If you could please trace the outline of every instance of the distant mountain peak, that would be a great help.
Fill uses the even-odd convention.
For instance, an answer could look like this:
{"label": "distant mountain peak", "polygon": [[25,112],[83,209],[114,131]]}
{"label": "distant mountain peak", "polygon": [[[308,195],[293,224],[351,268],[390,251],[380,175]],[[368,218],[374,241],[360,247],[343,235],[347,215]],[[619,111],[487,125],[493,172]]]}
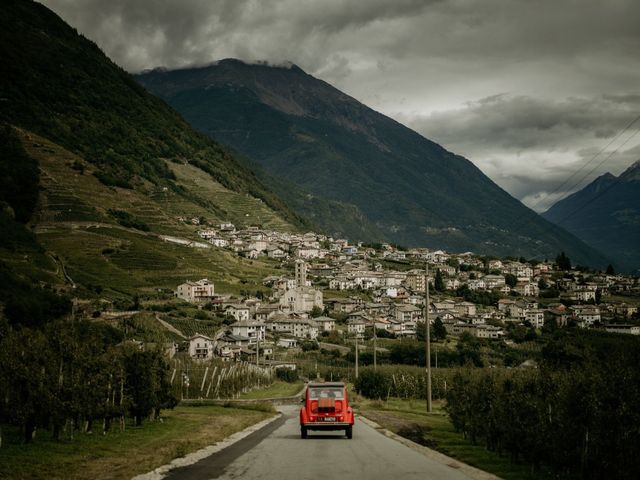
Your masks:
{"label": "distant mountain peak", "polygon": [[[225,59],[210,67],[136,76],[138,82],[179,110],[192,125],[218,141],[229,145],[261,168],[259,175],[325,231],[345,235],[354,240],[389,241],[409,246],[417,245],[457,251],[480,250],[487,254],[516,254],[549,257],[569,248],[573,259],[584,264],[598,264],[603,257],[566,232],[545,222],[495,184],[470,162],[365,105],[326,82],[292,65]],[[527,218],[527,235],[515,231],[514,225],[522,223]]]}
{"label": "distant mountain peak", "polygon": [[620,175],[619,180],[629,182],[632,181],[640,181],[640,160],[637,160],[628,168]]}
{"label": "distant mountain peak", "polygon": [[250,61],[234,58],[224,58],[226,59],[217,60],[202,64],[194,64],[176,68],[171,68],[164,66],[158,66],[141,70],[137,75],[162,74],[166,73],[191,71],[196,70],[205,71],[208,69],[218,67],[228,67],[233,68],[238,67],[242,68],[263,67],[274,69],[286,70],[298,72],[306,75],[306,72],[296,64],[290,61],[274,62],[266,60],[254,60]]}
{"label": "distant mountain peak", "polygon": [[273,62],[266,60],[257,60],[249,61],[240,59],[232,58],[226,58],[212,63],[211,65],[238,64],[249,66],[257,66],[292,70],[292,69],[303,70],[291,61]]}
{"label": "distant mountain peak", "polygon": [[562,226],[593,247],[610,254],[619,267],[628,271],[637,271],[640,267],[640,252],[638,248],[640,242],[640,161],[636,161],[618,177],[606,172],[582,189],[557,202],[546,212],[542,214],[544,218]]}
{"label": "distant mountain peak", "polygon": [[618,178],[612,174],[607,172],[598,177],[590,184],[585,187],[585,189],[592,190],[597,192],[604,188],[608,188],[611,184],[617,182]]}
{"label": "distant mountain peak", "polygon": [[606,172],[595,179],[592,183],[596,184],[597,183],[601,183],[608,182],[612,180],[616,180],[616,177],[612,174],[610,172]]}

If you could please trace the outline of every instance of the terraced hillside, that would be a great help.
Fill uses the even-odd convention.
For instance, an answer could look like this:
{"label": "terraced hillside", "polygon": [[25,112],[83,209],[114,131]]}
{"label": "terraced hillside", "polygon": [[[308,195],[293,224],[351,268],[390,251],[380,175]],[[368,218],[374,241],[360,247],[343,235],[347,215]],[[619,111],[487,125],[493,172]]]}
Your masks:
{"label": "terraced hillside", "polygon": [[333,235],[345,235],[353,240],[393,242],[408,246],[417,246],[502,256],[514,255],[544,259],[565,251],[580,264],[603,267],[608,263],[605,257],[564,230],[546,221],[499,187],[471,162],[368,107],[323,81],[308,74],[295,65],[275,66],[225,59],[204,67],[149,71],[135,77],[141,84],[177,109],[196,128],[217,141],[230,145],[260,167],[256,174],[295,210]]}
{"label": "terraced hillside", "polygon": [[163,241],[169,236],[190,241],[198,240],[194,219],[209,224],[228,220],[241,227],[258,224],[270,229],[292,231],[308,225],[292,211],[228,150],[192,129],[174,110],[139,86],[130,75],[108,59],[101,50],[41,4],[27,0],[7,0],[0,18],[0,54],[3,59],[3,73],[0,77],[0,228],[0,271],[8,279],[20,278],[38,287],[72,290],[75,297],[101,297],[126,299],[140,293],[159,295],[188,279],[209,278],[215,282],[219,291],[233,293],[260,290],[262,277],[274,272],[276,265],[268,261],[246,261],[217,248],[193,248]]}
{"label": "terraced hillside", "polygon": [[[41,196],[32,222],[38,241],[60,261],[47,264],[48,271],[57,272],[58,282],[74,283],[88,292],[98,291],[107,296],[129,296],[135,293],[152,293],[162,289],[172,289],[186,279],[208,278],[216,282],[219,289],[230,293],[260,289],[262,278],[274,272],[277,265],[269,261],[247,261],[229,252],[214,248],[193,248],[163,241],[160,234],[195,240],[198,227],[178,218],[204,217],[212,222],[230,219],[239,223],[247,219],[266,219],[265,223],[274,228],[288,228],[287,224],[257,199],[232,192],[207,178],[207,174],[191,166],[177,168],[177,183],[188,188],[190,183],[201,186],[191,194],[193,201],[168,191],[147,195],[140,191],[105,186],[91,174],[92,166],[74,154],[36,135],[22,132],[21,137],[27,153],[37,160],[41,171]],[[125,211],[141,223],[148,226],[148,231],[121,226],[109,211]],[[215,211],[198,205],[214,195],[219,208]],[[64,278],[59,264],[64,265],[69,280]],[[153,193],[157,189],[151,184],[146,187]]]}

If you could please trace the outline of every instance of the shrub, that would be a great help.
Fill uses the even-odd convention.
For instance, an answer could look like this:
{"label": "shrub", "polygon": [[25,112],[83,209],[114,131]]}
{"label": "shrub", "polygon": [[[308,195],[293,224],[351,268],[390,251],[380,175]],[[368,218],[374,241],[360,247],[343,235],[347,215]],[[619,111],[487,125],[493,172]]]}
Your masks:
{"label": "shrub", "polygon": [[291,383],[295,383],[298,379],[298,375],[296,371],[288,368],[276,368],[276,374],[277,378],[283,381]]}
{"label": "shrub", "polygon": [[355,382],[355,388],[358,393],[368,398],[375,399],[379,399],[386,398],[390,389],[389,377],[380,372],[373,370],[364,370]]}

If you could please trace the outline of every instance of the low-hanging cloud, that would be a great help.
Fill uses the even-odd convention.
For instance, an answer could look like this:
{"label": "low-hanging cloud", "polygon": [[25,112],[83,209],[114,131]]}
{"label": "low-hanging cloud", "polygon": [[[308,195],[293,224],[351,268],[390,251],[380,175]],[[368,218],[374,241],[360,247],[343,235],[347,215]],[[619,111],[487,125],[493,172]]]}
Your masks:
{"label": "low-hanging cloud", "polygon": [[498,95],[465,104],[463,108],[433,113],[426,116],[406,116],[401,120],[419,132],[453,150],[471,158],[498,183],[527,204],[540,211],[545,210],[554,202],[588,183],[605,172],[619,173],[640,157],[640,118],[640,95],[605,95],[594,98],[569,98],[561,100],[537,99],[523,96]]}
{"label": "low-hanging cloud", "polygon": [[[513,195],[533,206],[532,198],[545,205],[559,194],[551,186],[574,172],[624,127],[625,122],[640,111],[638,76],[640,69],[640,2],[633,0],[539,0],[463,2],[454,0],[172,0],[42,0],[45,4],[98,45],[116,62],[132,73],[160,66],[171,68],[208,64],[219,59],[233,57],[248,61],[263,60],[279,64],[289,60],[375,109],[393,117],[468,158]],[[634,154],[632,142],[619,151],[608,165],[619,172]]]}

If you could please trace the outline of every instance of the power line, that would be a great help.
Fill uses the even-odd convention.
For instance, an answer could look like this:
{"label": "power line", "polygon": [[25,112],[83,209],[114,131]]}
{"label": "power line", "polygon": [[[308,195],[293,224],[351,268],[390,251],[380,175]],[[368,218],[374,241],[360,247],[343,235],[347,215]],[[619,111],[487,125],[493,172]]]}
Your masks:
{"label": "power line", "polygon": [[[608,148],[640,119],[640,114],[630,122],[611,140],[588,161],[578,169],[546,196],[550,196],[557,192],[562,188],[574,177],[590,164]],[[600,162],[586,174],[583,176],[576,182],[568,188],[569,191],[582,182],[587,177],[603,164],[612,155],[610,155]],[[542,199],[540,199],[529,208],[533,209],[539,204]]]}
{"label": "power line", "polygon": [[[616,185],[620,183],[620,177],[617,177],[615,182],[585,203],[574,210],[569,214],[560,219],[559,222],[563,222],[573,215],[581,210],[588,205],[594,201],[599,198]],[[640,132],[640,127],[631,135],[619,146],[608,155],[601,163],[609,159],[630,141],[634,137]]]}
{"label": "power line", "polygon": [[[611,140],[586,163],[576,171],[557,187],[548,195],[552,195],[565,185],[599,156],[636,123],[640,118],[640,114],[634,118]],[[603,194],[619,182],[618,180],[603,192],[599,195],[593,198],[587,203],[577,208],[564,218],[555,223],[547,220],[549,222],[549,226],[545,228],[536,236],[541,238],[555,227],[561,227],[560,223],[576,213]],[[634,133],[627,138],[624,142],[611,152],[585,175],[584,175],[574,184],[570,188],[574,187],[592,173],[615,154],[640,132],[640,126]],[[514,235],[521,233],[523,228],[534,217],[528,219],[524,219],[521,223],[511,230]],[[534,242],[533,249],[541,253],[533,258],[545,255],[541,250],[541,248],[536,246]],[[536,218],[541,216],[532,209],[539,203],[539,201],[531,207],[528,207]]]}
{"label": "power line", "polygon": [[[557,221],[557,223],[547,220],[551,225],[541,232],[542,236],[554,227],[565,228],[560,224],[562,223],[605,194],[621,182],[620,177],[617,177],[613,183],[593,197]],[[611,158],[615,154],[640,132],[640,127],[632,134],[620,145],[616,149],[609,153],[609,155],[595,167],[591,171],[595,170],[600,165]],[[634,121],[628,125],[633,125],[640,117],[639,115]],[[537,250],[543,255],[540,249]],[[625,131],[629,128],[627,127]],[[616,138],[620,136],[619,134]]]}
{"label": "power line", "polygon": [[[608,155],[600,162],[588,172],[584,175],[573,185],[569,189],[573,188],[579,184],[586,178],[590,175],[604,163],[610,159],[617,151],[625,145],[636,135],[637,135],[640,130],[639,128],[630,136],[617,148]],[[633,123],[639,119],[640,119],[639,115]]]}

